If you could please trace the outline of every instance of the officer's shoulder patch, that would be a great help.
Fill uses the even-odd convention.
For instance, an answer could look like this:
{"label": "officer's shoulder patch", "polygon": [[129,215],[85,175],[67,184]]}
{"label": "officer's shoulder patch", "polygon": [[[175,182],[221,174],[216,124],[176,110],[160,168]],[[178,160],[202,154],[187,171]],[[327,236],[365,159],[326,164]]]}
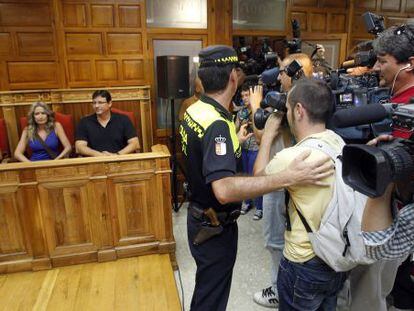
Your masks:
{"label": "officer's shoulder patch", "polygon": [[215,151],[216,155],[223,156],[221,155],[226,155],[227,151],[226,144],[226,137],[222,137],[221,135],[217,137],[215,137]]}

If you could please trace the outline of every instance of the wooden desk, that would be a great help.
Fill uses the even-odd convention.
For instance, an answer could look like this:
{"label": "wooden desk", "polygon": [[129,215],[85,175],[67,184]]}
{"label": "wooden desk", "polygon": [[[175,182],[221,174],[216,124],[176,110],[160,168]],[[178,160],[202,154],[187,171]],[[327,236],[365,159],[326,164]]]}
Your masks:
{"label": "wooden desk", "polygon": [[152,253],[169,253],[173,264],[175,263],[175,243],[172,230],[170,191],[170,181],[169,152],[165,146],[158,145],[152,147],[152,152],[120,156],[82,158],[23,163],[13,163],[0,165],[0,273],[28,270],[39,270],[59,266],[96,261],[108,261],[120,258]]}

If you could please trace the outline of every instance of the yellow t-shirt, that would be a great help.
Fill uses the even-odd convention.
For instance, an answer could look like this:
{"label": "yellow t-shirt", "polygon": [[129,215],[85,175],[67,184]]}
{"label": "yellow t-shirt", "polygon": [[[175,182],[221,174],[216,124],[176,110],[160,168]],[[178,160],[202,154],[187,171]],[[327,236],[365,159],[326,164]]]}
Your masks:
{"label": "yellow t-shirt", "polygon": [[[289,215],[291,226],[291,231],[285,231],[285,239],[284,256],[289,260],[295,262],[304,262],[309,260],[315,256],[312,246],[305,228],[297,213],[295,208],[292,204],[292,200],[305,218],[313,231],[318,230],[323,215],[331,199],[334,179],[331,175],[323,181],[329,182],[330,186],[324,187],[309,185],[297,185],[288,188],[291,199],[289,203]],[[322,140],[332,147],[335,151],[340,152],[343,145],[343,140],[331,130],[326,131],[308,136],[296,145],[292,147],[284,149],[276,154],[274,158],[270,161],[265,170],[266,175],[275,174],[287,168],[293,159],[305,150],[310,149],[312,154],[305,161],[314,161],[327,155],[321,151],[313,148],[299,146],[299,144],[308,138],[314,138]]]}

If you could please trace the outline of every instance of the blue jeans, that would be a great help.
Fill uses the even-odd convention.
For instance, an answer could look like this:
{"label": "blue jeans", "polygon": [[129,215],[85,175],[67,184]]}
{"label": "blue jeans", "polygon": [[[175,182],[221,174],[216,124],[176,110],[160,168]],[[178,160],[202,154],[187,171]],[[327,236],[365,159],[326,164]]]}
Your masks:
{"label": "blue jeans", "polygon": [[263,196],[263,220],[262,218],[265,248],[268,249],[271,255],[271,284],[275,292],[277,292],[277,277],[279,269],[280,261],[281,260],[284,246],[284,236],[286,219],[285,214],[285,195],[284,191],[274,191]]}
{"label": "blue jeans", "polygon": [[336,272],[326,265],[323,261],[316,257],[304,263],[297,263],[290,261],[283,257],[280,263],[279,272],[277,283],[279,296],[279,311],[291,310],[310,311],[322,310],[327,311],[336,311],[337,295],[340,291],[347,276],[345,272]]}
{"label": "blue jeans", "polygon": [[[242,150],[242,160],[243,172],[249,175],[253,175],[253,170],[254,164],[258,154],[258,151],[251,151],[243,149]],[[261,196],[254,199],[254,204],[256,209],[258,210],[262,210],[263,208],[263,197]],[[245,201],[247,205],[252,205],[252,202],[253,203],[251,199]]]}

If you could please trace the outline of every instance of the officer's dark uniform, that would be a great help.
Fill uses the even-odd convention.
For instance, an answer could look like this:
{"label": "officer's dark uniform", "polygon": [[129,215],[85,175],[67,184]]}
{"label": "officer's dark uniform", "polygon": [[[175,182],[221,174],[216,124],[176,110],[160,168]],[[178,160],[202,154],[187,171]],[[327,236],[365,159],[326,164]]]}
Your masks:
{"label": "officer's dark uniform", "polygon": [[[213,311],[226,309],[231,284],[233,267],[236,260],[238,232],[236,220],[240,207],[240,203],[223,205],[218,202],[214,195],[211,183],[216,180],[235,175],[239,167],[241,151],[231,113],[210,97],[203,95],[198,102],[189,107],[184,115],[184,119],[180,127],[183,151],[191,195],[188,213],[187,224],[189,244],[191,252],[197,264],[196,283],[191,304],[191,309],[196,311],[203,310]],[[209,219],[199,212],[212,207],[218,214],[224,230],[218,235],[213,237],[198,245],[193,244],[195,238],[200,229]],[[215,59],[230,59],[231,63],[235,62],[234,58],[225,58],[236,54],[232,48],[224,46],[207,47],[200,52],[201,66],[203,62],[203,51],[207,51],[208,57]]]}

